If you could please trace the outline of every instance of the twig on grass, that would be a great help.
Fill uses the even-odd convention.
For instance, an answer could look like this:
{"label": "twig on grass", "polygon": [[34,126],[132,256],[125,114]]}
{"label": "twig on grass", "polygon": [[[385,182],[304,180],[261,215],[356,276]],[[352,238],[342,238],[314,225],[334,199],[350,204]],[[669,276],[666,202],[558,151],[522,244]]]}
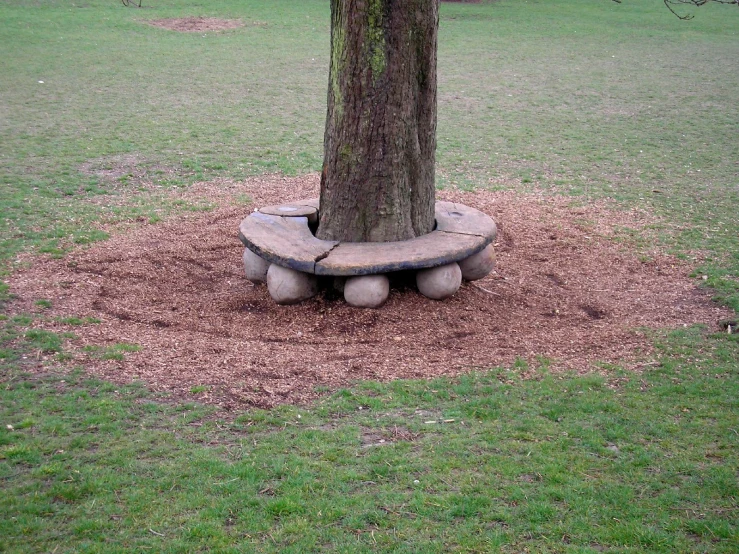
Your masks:
{"label": "twig on grass", "polygon": [[220,486],[239,480],[239,478],[234,478],[232,479],[227,481],[221,482],[213,483],[213,486]]}

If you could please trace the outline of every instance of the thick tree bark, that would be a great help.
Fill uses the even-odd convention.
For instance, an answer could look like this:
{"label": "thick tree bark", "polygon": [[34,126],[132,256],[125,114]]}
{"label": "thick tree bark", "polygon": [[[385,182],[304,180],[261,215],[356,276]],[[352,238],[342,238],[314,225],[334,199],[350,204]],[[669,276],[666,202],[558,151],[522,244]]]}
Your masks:
{"label": "thick tree bark", "polygon": [[384,242],[408,239],[431,232],[434,224],[434,173],[436,138],[436,65],[438,14],[438,0],[331,0],[331,58],[320,204],[320,219],[317,236],[327,240]]}

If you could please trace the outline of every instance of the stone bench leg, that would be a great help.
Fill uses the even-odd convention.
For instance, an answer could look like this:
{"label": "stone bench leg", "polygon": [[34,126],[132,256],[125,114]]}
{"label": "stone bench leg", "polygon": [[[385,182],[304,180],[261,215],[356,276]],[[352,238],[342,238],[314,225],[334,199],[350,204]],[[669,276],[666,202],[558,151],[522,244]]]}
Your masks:
{"label": "stone bench leg", "polygon": [[271,264],[247,248],[245,248],[243,259],[245,271],[247,279],[254,283],[264,283],[267,279],[267,272]]}
{"label": "stone bench leg", "polygon": [[318,291],[317,278],[313,275],[304,273],[272,264],[267,271],[267,285],[270,295],[277,304],[286,305],[295,304],[308,299],[316,295]]}
{"label": "stone bench leg", "polygon": [[429,298],[437,300],[443,300],[453,295],[459,289],[462,279],[462,272],[457,262],[445,265],[418,271],[416,275],[416,281],[419,292]]}
{"label": "stone bench leg", "polygon": [[495,253],[492,243],[479,252],[459,262],[459,265],[462,272],[462,277],[466,280],[471,281],[481,279],[488,275],[495,268]]}
{"label": "stone bench leg", "polygon": [[387,276],[383,275],[368,275],[348,278],[344,285],[344,298],[348,304],[355,307],[372,308],[378,308],[384,304],[388,297],[389,293],[389,280]]}

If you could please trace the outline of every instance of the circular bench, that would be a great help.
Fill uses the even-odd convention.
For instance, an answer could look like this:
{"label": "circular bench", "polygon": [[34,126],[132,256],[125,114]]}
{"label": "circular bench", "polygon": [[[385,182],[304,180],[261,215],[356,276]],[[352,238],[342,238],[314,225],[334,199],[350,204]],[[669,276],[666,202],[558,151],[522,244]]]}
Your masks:
{"label": "circular bench", "polygon": [[[436,227],[433,232],[409,240],[392,242],[343,242],[322,240],[315,237],[310,227],[318,221],[318,199],[311,199],[283,205],[264,207],[245,218],[240,224],[239,237],[246,247],[245,264],[248,278],[255,281],[266,280],[274,299],[275,295],[267,274],[270,264],[305,275],[344,277],[376,276],[398,271],[444,268],[468,260],[467,266],[476,266],[473,271],[462,272],[464,277],[471,280],[483,276],[493,269],[494,259],[491,245],[497,233],[495,222],[484,213],[464,205],[450,202],[437,202],[435,206]],[[287,272],[276,269],[272,271],[289,277]],[[309,286],[305,293],[313,292],[316,286]],[[296,276],[303,281],[312,282],[309,278]],[[425,293],[419,280],[419,290]]]}

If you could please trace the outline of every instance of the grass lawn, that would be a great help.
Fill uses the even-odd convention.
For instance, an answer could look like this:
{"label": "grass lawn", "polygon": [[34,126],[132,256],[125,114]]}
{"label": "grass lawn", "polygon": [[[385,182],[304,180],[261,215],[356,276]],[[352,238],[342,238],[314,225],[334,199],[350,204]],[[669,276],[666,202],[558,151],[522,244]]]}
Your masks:
{"label": "grass lawn", "polygon": [[[523,362],[455,379],[358,384],[311,405],[225,415],[211,407],[174,401],[138,385],[115,386],[64,365],[68,337],[43,330],[48,299],[38,298],[33,314],[0,313],[0,551],[15,552],[581,552],[739,552],[739,336],[696,327],[653,333],[660,362],[637,375],[613,365],[596,377],[542,373],[535,379],[522,380]],[[0,10],[0,213],[0,276],[7,277],[33,255],[59,255],[107,237],[105,225],[159,220],[186,210],[208,210],[208,202],[176,202],[165,192],[200,181],[277,172],[294,175],[320,170],[328,67],[329,17],[327,0],[261,0],[193,2],[145,0],[141,10],[110,1],[8,0]],[[717,301],[739,310],[739,108],[735,99],[739,83],[739,9],[707,5],[689,22],[678,21],[658,0],[526,2],[503,0],[476,4],[445,3],[441,6],[437,178],[439,187],[540,190],[582,202],[608,197],[620,205],[646,207],[662,218],[655,238],[630,237],[694,262],[696,281],[713,290]],[[146,20],[190,16],[240,19],[244,26],[223,32],[179,33],[147,25]],[[139,347],[122,341],[95,354],[120,360]],[[56,361],[39,370],[38,353],[56,353]],[[0,285],[0,303],[12,302],[7,285]],[[97,325],[95,320],[79,318],[68,325]]]}

